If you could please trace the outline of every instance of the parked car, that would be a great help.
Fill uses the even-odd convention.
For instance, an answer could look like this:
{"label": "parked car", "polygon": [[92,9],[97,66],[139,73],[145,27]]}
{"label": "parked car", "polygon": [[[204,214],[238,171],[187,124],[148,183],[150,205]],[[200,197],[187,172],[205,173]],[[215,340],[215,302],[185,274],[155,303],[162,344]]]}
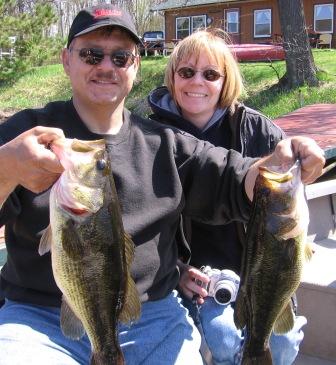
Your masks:
{"label": "parked car", "polygon": [[163,50],[164,44],[164,35],[163,31],[147,31],[142,35],[143,46],[140,47],[140,54],[143,55],[153,55],[156,51],[161,54]]}

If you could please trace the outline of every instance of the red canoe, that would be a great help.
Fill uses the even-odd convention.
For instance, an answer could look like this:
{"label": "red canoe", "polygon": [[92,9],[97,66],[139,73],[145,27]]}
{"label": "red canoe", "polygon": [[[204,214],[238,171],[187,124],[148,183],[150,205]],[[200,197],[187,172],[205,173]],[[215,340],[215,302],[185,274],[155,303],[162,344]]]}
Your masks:
{"label": "red canoe", "polygon": [[256,61],[285,60],[285,53],[282,45],[262,44],[234,44],[228,46],[238,61]]}

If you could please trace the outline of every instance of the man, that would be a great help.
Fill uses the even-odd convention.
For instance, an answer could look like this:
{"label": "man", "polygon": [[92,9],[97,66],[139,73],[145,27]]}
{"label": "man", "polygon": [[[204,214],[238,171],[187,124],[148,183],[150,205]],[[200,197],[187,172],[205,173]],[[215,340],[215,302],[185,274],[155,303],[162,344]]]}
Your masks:
{"label": "man", "polygon": [[0,225],[6,225],[7,262],[1,273],[1,288],[7,301],[0,311],[0,364],[38,363],[43,364],[88,364],[91,349],[86,337],[79,341],[71,341],[62,335],[59,325],[61,295],[53,278],[49,255],[39,257],[38,248],[41,232],[48,226],[49,188],[63,170],[56,158],[46,147],[60,136],[90,140],[104,136],[111,159],[125,228],[137,246],[131,272],[142,302],[142,312],[139,321],[130,326],[119,326],[119,339],[127,364],[169,365],[203,364],[199,353],[200,337],[174,289],[178,283],[177,250],[174,239],[181,211],[205,222],[224,223],[234,219],[247,221],[258,165],[288,163],[297,155],[301,156],[303,178],[307,183],[319,176],[324,163],[323,153],[311,139],[295,138],[281,142],[273,154],[262,160],[244,159],[236,152],[214,147],[180,131],[136,116],[124,109],[124,101],[131,89],[139,66],[138,45],[140,41],[129,15],[122,10],[110,5],[102,4],[79,12],[70,29],[67,47],[62,53],[63,67],[71,82],[74,97],[70,101],[50,103],[42,109],[21,111],[0,126],[0,203],[2,207],[0,214]]}

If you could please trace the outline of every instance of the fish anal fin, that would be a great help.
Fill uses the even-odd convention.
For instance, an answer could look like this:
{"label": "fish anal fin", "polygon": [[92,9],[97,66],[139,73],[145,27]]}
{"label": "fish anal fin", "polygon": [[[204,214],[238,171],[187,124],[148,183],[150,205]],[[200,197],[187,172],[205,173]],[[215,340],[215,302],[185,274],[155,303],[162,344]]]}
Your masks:
{"label": "fish anal fin", "polygon": [[245,301],[245,296],[242,290],[240,289],[237,296],[234,309],[234,322],[238,330],[239,329],[243,329],[247,323],[248,314],[247,311]]}
{"label": "fish anal fin", "polygon": [[292,329],[294,325],[294,313],[292,308],[291,299],[286,306],[283,309],[275,321],[273,329],[274,333],[278,334],[282,334],[286,333]]}
{"label": "fish anal fin", "polygon": [[78,340],[84,336],[85,332],[85,330],[82,323],[75,314],[69,306],[67,302],[63,296],[62,300],[60,320],[60,323],[62,331],[65,336],[74,340]]}
{"label": "fish anal fin", "polygon": [[41,237],[38,251],[39,255],[43,255],[51,250],[52,238],[52,230],[50,224],[43,232],[42,236]]}

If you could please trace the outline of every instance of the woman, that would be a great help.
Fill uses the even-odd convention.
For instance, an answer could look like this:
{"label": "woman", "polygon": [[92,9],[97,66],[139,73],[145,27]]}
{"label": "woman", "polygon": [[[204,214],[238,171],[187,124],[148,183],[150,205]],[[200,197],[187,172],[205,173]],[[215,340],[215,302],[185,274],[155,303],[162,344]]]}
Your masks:
{"label": "woman", "polygon": [[[181,41],[170,56],[165,75],[165,87],[160,87],[151,92],[148,100],[153,112],[152,118],[181,129],[199,138],[210,142],[215,145],[237,150],[244,156],[259,157],[266,155],[273,151],[277,143],[285,137],[283,132],[266,117],[238,102],[243,88],[242,80],[238,65],[227,46],[226,33],[219,29],[197,31]],[[232,280],[239,274],[243,243],[245,232],[243,224],[237,222],[226,225],[215,226],[188,220],[183,216],[183,226],[177,238],[180,248],[182,261],[180,265],[181,275],[179,286],[180,292],[196,323],[200,320],[206,341],[215,364],[239,364],[243,338],[243,334],[235,328],[233,317],[233,302],[221,306],[199,285],[199,281],[207,284],[210,277],[198,269],[207,264],[213,269],[227,270]],[[300,342],[303,338],[302,326],[306,323],[305,317],[297,317],[293,330],[284,335],[271,335],[270,345],[275,365],[290,365],[297,355]],[[202,304],[197,312],[191,299],[197,297],[198,304]]]}

